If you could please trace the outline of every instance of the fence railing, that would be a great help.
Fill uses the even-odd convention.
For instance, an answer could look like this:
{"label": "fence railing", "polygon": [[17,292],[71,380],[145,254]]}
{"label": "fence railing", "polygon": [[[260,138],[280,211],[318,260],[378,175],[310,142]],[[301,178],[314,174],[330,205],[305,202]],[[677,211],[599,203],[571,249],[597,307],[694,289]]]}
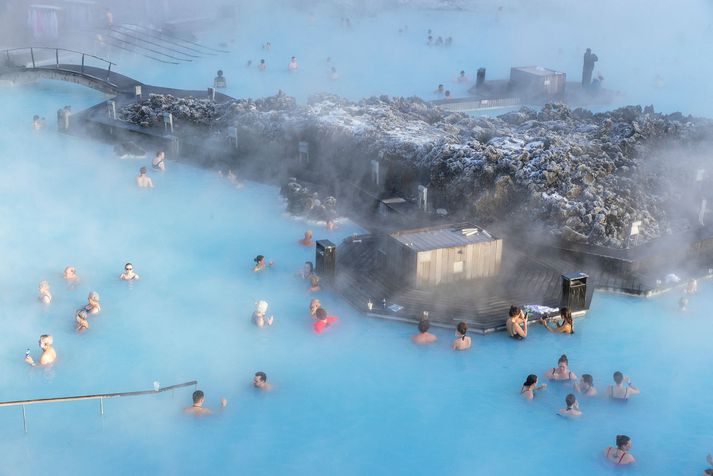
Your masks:
{"label": "fence railing", "polygon": [[104,415],[104,400],[112,398],[137,396],[157,394],[191,386],[197,386],[196,380],[164,387],[160,387],[149,390],[101,394],[59,397],[0,402],[0,407],[20,406],[22,410],[24,431],[27,433],[28,429],[27,423],[26,406],[36,404],[56,403],[73,401],[92,400],[99,400],[100,415]]}
{"label": "fence railing", "polygon": [[[102,63],[106,64],[106,77],[102,80],[109,82],[109,78],[111,74],[111,67],[117,64],[100,57],[83,52],[61,48],[43,47],[23,47],[4,50],[0,54],[5,54],[8,64],[12,64],[11,53],[25,51],[29,51],[32,68],[45,67],[47,65],[42,65],[38,66],[35,54],[36,52],[45,51],[54,51],[55,68],[61,70],[60,65],[60,52],[65,53],[69,53],[81,55],[81,62],[80,73],[97,79],[101,79],[89,74],[85,72],[85,58],[92,58],[98,60]],[[66,70],[70,72],[77,73],[73,70]]]}

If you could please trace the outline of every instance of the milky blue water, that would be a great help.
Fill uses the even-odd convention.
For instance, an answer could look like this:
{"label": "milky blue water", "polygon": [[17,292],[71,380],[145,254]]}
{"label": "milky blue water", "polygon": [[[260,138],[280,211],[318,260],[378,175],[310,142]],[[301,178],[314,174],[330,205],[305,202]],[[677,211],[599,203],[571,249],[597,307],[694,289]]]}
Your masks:
{"label": "milky blue water", "polygon": [[[713,389],[709,357],[713,287],[705,281],[686,314],[677,312],[678,292],[647,300],[596,293],[588,317],[577,321],[575,336],[558,336],[533,327],[529,340],[515,343],[501,334],[473,337],[473,349],[459,354],[450,350],[452,330],[435,330],[440,342],[426,349],[411,345],[412,326],[365,318],[326,290],[318,296],[339,322],[320,336],[313,334],[307,308],[311,296],[295,274],[314,253],[296,244],[306,228],[337,243],[361,228],[345,220],[334,232],[287,217],[277,189],[250,182],[238,191],[209,171],[169,161],[167,173],[153,175],[155,190],[136,190],[133,177],[144,162],[115,159],[110,146],[56,134],[52,117],[57,108],[70,103],[76,111],[105,99],[100,94],[71,85],[45,82],[0,90],[0,251],[0,320],[0,401],[146,389],[156,380],[165,385],[197,379],[210,408],[218,409],[220,396],[229,399],[228,408],[209,418],[196,419],[180,413],[190,402],[191,388],[164,395],[107,400],[103,417],[96,401],[27,406],[28,433],[24,434],[20,409],[0,407],[0,474],[270,474],[620,474],[603,461],[602,452],[619,432],[631,435],[638,464],[628,472],[644,475],[699,474],[713,443],[713,418],[708,406]],[[443,74],[431,69],[434,64],[458,63],[468,49],[456,39],[453,61],[405,38],[401,53],[382,47],[368,29],[387,25],[398,42],[397,26],[408,20],[411,32],[426,25],[453,25],[473,34],[459,13],[407,13],[355,19],[352,32],[341,32],[337,16],[316,16],[314,29],[289,38],[282,29],[264,39],[256,34],[267,19],[242,23],[235,41],[253,38],[244,57],[236,53],[235,65],[259,54],[259,43],[271,39],[276,59],[311,44],[315,52],[297,52],[303,67],[356,34],[368,46],[361,54],[394,75],[348,69],[334,89],[358,97],[371,93],[408,94],[429,89]],[[570,422],[555,416],[570,388],[555,384],[527,403],[518,394],[527,373],[543,374],[566,352],[574,373],[591,373],[602,394],[616,369],[628,374],[643,393],[625,405],[615,405],[603,398],[581,399],[582,419]],[[269,71],[263,84],[258,72],[232,73],[220,57],[187,69],[128,62],[126,71],[149,83],[200,88],[219,66],[226,70],[233,94],[259,96],[296,80],[306,93],[318,73]],[[27,346],[37,358],[36,338],[43,333],[53,334],[59,360],[51,370],[31,368],[22,361]],[[73,312],[93,289],[100,293],[103,309],[83,336],[73,332]],[[255,300],[267,299],[276,325],[257,330],[249,321]],[[249,385],[256,370],[265,370],[275,389],[269,394],[258,393]],[[60,275],[66,265],[75,265],[82,280],[77,289],[67,289]],[[38,282],[48,279],[55,298],[46,308],[35,300]],[[131,285],[117,280],[125,262],[130,260],[143,279]],[[251,272],[252,258],[259,253],[276,262],[274,268],[259,275]],[[290,20],[277,15],[274,25],[298,26],[310,19],[302,12]],[[37,132],[29,126],[35,112],[50,118],[47,129]],[[663,100],[682,108],[688,104],[673,93],[662,94]],[[573,69],[578,63],[584,39],[572,43]],[[422,70],[423,79],[404,72]]]}
{"label": "milky blue water", "polygon": [[[635,0],[624,3],[606,0],[595,4],[554,0],[536,1],[469,2],[475,5],[468,11],[437,11],[400,8],[360,14],[324,3],[311,9],[306,1],[300,9],[276,8],[271,1],[245,3],[239,6],[237,23],[215,22],[210,31],[198,33],[198,41],[215,48],[224,43],[231,54],[211,56],[178,66],[169,66],[143,59],[138,62],[121,51],[106,52],[122,72],[148,83],[195,89],[210,87],[216,71],[222,68],[228,81],[227,93],[239,97],[261,97],[282,90],[303,101],[312,93],[324,91],[340,94],[355,100],[372,95],[417,96],[435,100],[434,89],[441,83],[456,97],[465,96],[479,67],[487,68],[487,79],[507,79],[512,66],[540,65],[565,72],[569,81],[580,82],[584,50],[589,47],[600,57],[593,74],[603,74],[605,88],[621,93],[611,105],[653,104],[657,110],[710,116],[711,106],[713,65],[703,60],[713,39],[711,3],[703,0],[684,0],[672,9],[668,3]],[[427,46],[427,31],[431,29],[434,37],[454,37],[451,48]],[[290,75],[286,67],[292,55],[298,58],[300,72]],[[463,84],[455,81],[461,69],[465,70],[471,82]],[[267,72],[259,72],[256,66],[262,57],[268,64]],[[340,18],[350,16],[352,29],[342,28]],[[329,77],[330,67],[335,66],[340,78],[333,82]],[[270,52],[260,48],[269,41],[273,45]]]}

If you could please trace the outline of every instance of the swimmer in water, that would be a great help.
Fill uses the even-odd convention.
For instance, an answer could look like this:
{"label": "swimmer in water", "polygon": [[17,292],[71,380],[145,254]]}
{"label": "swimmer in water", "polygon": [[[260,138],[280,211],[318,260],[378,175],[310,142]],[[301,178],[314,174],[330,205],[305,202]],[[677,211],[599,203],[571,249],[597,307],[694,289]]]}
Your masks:
{"label": "swimmer in water", "polygon": [[451,98],[451,94],[450,90],[446,90],[444,93],[444,95],[445,99],[449,99]]}
{"label": "swimmer in water", "polygon": [[318,292],[322,290],[321,289],[319,285],[320,278],[316,274],[312,274],[309,279],[310,281],[310,287],[308,291],[312,293]]}
{"label": "swimmer in water", "polygon": [[261,59],[259,65],[258,63],[258,67],[259,71],[266,71],[267,67],[267,65],[264,59]]}
{"label": "swimmer in water", "polygon": [[549,332],[554,333],[574,334],[574,325],[572,315],[568,308],[564,307],[560,309],[560,318],[563,320],[553,328],[548,325],[548,321],[543,318],[540,321]]}
{"label": "swimmer in water", "polygon": [[333,316],[328,316],[327,312],[324,308],[320,308],[315,311],[316,322],[314,322],[313,327],[316,333],[321,334],[325,328],[329,327],[339,319]]}
{"label": "swimmer in water", "polygon": [[582,412],[580,411],[578,403],[574,394],[568,394],[565,399],[566,407],[559,410],[559,415],[569,417],[578,417],[582,415]]}
{"label": "swimmer in water", "polygon": [[309,311],[311,316],[316,319],[316,311],[321,307],[321,303],[319,299],[311,299],[309,307]]}
{"label": "swimmer in water", "polygon": [[[184,408],[184,413],[192,414],[198,416],[209,415],[213,413],[210,409],[204,407],[204,400],[205,402],[204,392],[200,390],[197,390],[193,392],[192,398],[193,402],[192,406]],[[227,406],[227,400],[223,397],[221,400],[221,410]]]}
{"label": "swimmer in water", "polygon": [[593,379],[592,375],[588,374],[583,374],[578,382],[575,382],[574,387],[575,391],[581,393],[586,396],[593,397],[597,395],[597,390],[593,384]]}
{"label": "swimmer in water", "polygon": [[445,89],[443,84],[439,84],[434,92],[434,93],[438,95],[442,95],[445,93]]}
{"label": "swimmer in water", "polygon": [[[624,376],[621,372],[617,371],[613,374],[615,385],[609,385],[607,392],[610,399],[622,401],[628,400],[631,396],[640,394],[640,390],[636,387],[632,385],[631,380],[628,376]],[[624,381],[626,381],[626,386],[624,385]]]}
{"label": "swimmer in water", "polygon": [[258,272],[263,270],[267,267],[271,267],[273,266],[273,262],[271,261],[266,265],[265,261],[265,257],[262,255],[258,255],[255,259],[254,257],[254,262],[256,263],[253,269],[253,272]]}
{"label": "swimmer in water", "polygon": [[88,304],[83,308],[90,314],[97,314],[101,311],[100,300],[99,294],[95,291],[91,291],[88,296]]}
{"label": "swimmer in water", "polygon": [[457,326],[456,333],[456,338],[452,345],[452,350],[466,350],[471,348],[472,342],[470,337],[466,335],[467,333],[467,324],[464,322],[460,322]]}
{"label": "swimmer in water", "polygon": [[76,268],[71,266],[67,266],[64,271],[64,272],[63,276],[66,281],[71,284],[75,284],[79,282],[79,277],[76,273]]}
{"label": "swimmer in water", "polygon": [[264,391],[268,391],[272,390],[272,385],[267,382],[267,377],[265,372],[259,371],[255,373],[253,381],[253,386],[259,390]]}
{"label": "swimmer in water", "polygon": [[703,471],[703,476],[713,476],[713,456],[709,453],[706,458],[707,463],[712,467]]}
{"label": "swimmer in water", "polygon": [[304,246],[313,246],[314,244],[313,237],[313,233],[311,230],[307,230],[304,234],[304,238],[298,241],[298,243]]}
{"label": "swimmer in water", "polygon": [[629,453],[632,446],[631,438],[625,435],[616,435],[616,447],[609,446],[604,452],[605,458],[616,465],[626,465],[636,462],[634,456]]}
{"label": "swimmer in water", "polygon": [[43,128],[45,124],[45,119],[37,115],[33,115],[33,126],[35,130],[38,130]]}
{"label": "swimmer in water", "polygon": [[246,68],[250,68],[252,65],[252,60],[248,60],[246,64]]}
{"label": "swimmer in water", "polygon": [[53,347],[53,337],[50,335],[42,335],[39,339],[39,346],[43,353],[42,353],[38,363],[36,363],[32,357],[28,353],[25,358],[25,361],[33,367],[38,365],[43,366],[47,366],[52,365],[55,361],[57,356],[54,348]]}
{"label": "swimmer in water", "polygon": [[154,186],[151,178],[147,176],[147,171],[146,167],[141,167],[139,172],[139,176],[137,176],[136,181],[138,187],[143,188],[153,188]]}
{"label": "swimmer in water", "polygon": [[274,320],[274,316],[266,317],[266,313],[268,308],[268,304],[265,300],[261,300],[256,303],[256,308],[252,316],[252,320],[257,326],[262,328],[266,325],[271,326]]}
{"label": "swimmer in water", "polygon": [[87,330],[90,326],[88,320],[88,313],[83,309],[81,309],[76,312],[75,317],[75,328],[77,332],[81,333]]}
{"label": "swimmer in water", "polygon": [[127,281],[131,281],[138,280],[140,279],[139,275],[134,272],[132,263],[126,263],[125,265],[124,272],[120,275],[119,279]]}
{"label": "swimmer in water", "polygon": [[329,77],[331,81],[335,81],[339,79],[339,76],[337,72],[336,67],[332,67],[330,71],[330,73]]}
{"label": "swimmer in water", "polygon": [[529,400],[533,399],[535,396],[535,391],[543,390],[547,388],[547,384],[537,385],[538,381],[538,377],[533,374],[529,374],[521,389],[521,395],[525,398]]}
{"label": "swimmer in water", "polygon": [[561,381],[577,381],[577,376],[568,367],[568,357],[564,354],[558,359],[558,366],[549,370],[545,373],[545,377],[550,380]]}
{"label": "swimmer in water", "polygon": [[464,70],[461,70],[459,75],[456,81],[459,83],[465,83],[469,81],[469,79],[466,75]]}
{"label": "swimmer in water", "polygon": [[311,278],[310,277],[314,274],[314,266],[312,262],[310,261],[306,261],[303,267],[303,269],[300,275],[301,278],[306,280]]}
{"label": "swimmer in water", "polygon": [[431,344],[437,341],[437,336],[428,332],[430,328],[430,322],[426,319],[420,319],[418,326],[419,333],[411,337],[413,342],[420,345],[425,344]]}
{"label": "swimmer in water", "polygon": [[326,222],[326,228],[328,231],[332,231],[337,228],[335,220],[331,219],[327,219]]}
{"label": "swimmer in water", "polygon": [[690,279],[688,283],[685,293],[691,295],[697,294],[698,290],[698,284],[696,279]]}
{"label": "swimmer in water", "polygon": [[299,67],[297,62],[296,57],[292,56],[290,61],[288,65],[288,71],[292,72],[296,72],[297,71]]}
{"label": "swimmer in water", "polygon": [[165,153],[162,151],[157,151],[155,155],[154,159],[152,159],[152,168],[156,170],[163,171],[165,171]]}
{"label": "swimmer in water", "polygon": [[42,303],[46,304],[50,304],[52,300],[52,295],[50,291],[50,286],[48,282],[44,280],[39,283],[39,294],[38,298]]}
{"label": "swimmer in water", "polygon": [[509,336],[517,340],[522,340],[527,338],[528,328],[528,323],[527,316],[519,307],[512,305],[509,311],[509,316],[506,322],[506,329]]}

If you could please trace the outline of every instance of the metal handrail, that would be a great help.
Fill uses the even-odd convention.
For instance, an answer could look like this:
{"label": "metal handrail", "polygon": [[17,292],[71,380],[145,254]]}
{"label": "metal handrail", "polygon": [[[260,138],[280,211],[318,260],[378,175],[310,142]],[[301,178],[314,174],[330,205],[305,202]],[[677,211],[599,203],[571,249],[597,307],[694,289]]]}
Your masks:
{"label": "metal handrail", "polygon": [[[118,26],[123,30],[127,30],[132,32],[137,33],[143,34],[151,38],[157,39],[166,43],[203,55],[215,55],[218,53],[203,51],[183,45],[180,45],[174,41],[172,43],[170,36],[168,40],[159,35],[151,34],[150,32],[160,32],[159,30],[151,29],[139,25],[133,24],[125,24]],[[195,44],[205,49],[206,47],[199,44]]]}
{"label": "metal handrail", "polygon": [[140,25],[134,24],[127,24],[125,25],[133,26],[158,33],[163,37],[166,37],[176,42],[180,41],[186,43],[205,49],[218,53],[229,53],[229,50],[224,50],[218,49],[203,45],[199,43],[184,39],[177,36],[173,34],[158,29]]}
{"label": "metal handrail", "polygon": [[25,409],[27,405],[38,404],[62,402],[88,400],[100,400],[100,414],[104,415],[104,408],[103,403],[104,399],[123,397],[139,396],[144,395],[156,394],[191,386],[197,386],[197,380],[192,381],[186,382],[156,389],[137,391],[102,394],[87,395],[60,397],[0,402],[0,407],[21,406],[22,408],[24,432],[27,432],[27,421]]}
{"label": "metal handrail", "polygon": [[[147,39],[132,35],[124,31],[124,29],[119,29],[113,28],[110,30],[130,38],[141,41],[145,43],[149,44],[180,54],[194,58],[199,58],[199,56],[188,53],[184,51],[169,47],[165,45],[147,40]],[[137,32],[134,30],[128,30],[135,33]]]}
{"label": "metal handrail", "polygon": [[[110,61],[100,57],[83,52],[64,48],[46,47],[39,47],[36,46],[32,47],[24,47],[8,49],[3,50],[0,53],[6,53],[8,56],[10,52],[17,51],[30,50],[32,56],[34,50],[54,50],[57,52],[62,51],[72,53],[79,54],[97,59],[110,65],[115,65],[117,64]],[[35,66],[33,61],[33,68]]]}
{"label": "metal handrail", "polygon": [[137,48],[155,53],[162,56],[181,61],[191,62],[191,59],[181,58],[150,48],[141,45],[137,43],[125,40],[125,39],[118,38],[112,33],[123,34],[121,31],[115,30],[111,30],[110,34],[110,38],[116,41],[122,42]]}

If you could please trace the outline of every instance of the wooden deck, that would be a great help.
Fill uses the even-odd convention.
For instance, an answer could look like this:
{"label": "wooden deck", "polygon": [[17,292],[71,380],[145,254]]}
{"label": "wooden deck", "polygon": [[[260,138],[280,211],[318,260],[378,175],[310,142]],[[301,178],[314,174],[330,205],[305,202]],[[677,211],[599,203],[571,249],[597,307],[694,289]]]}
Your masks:
{"label": "wooden deck", "polygon": [[[474,332],[484,333],[502,329],[510,305],[536,304],[559,308],[561,296],[561,271],[536,260],[514,249],[506,248],[503,253],[502,271],[499,276],[447,284],[425,289],[412,289],[400,285],[385,273],[383,265],[377,261],[375,239],[371,234],[345,240],[337,249],[338,270],[335,285],[336,290],[356,308],[370,315],[405,321],[418,322],[424,311],[428,311],[430,323],[453,328],[460,321],[465,321]],[[396,312],[388,309],[391,304],[396,304],[404,308]],[[373,309],[369,311],[367,303],[370,299],[373,303]],[[591,291],[587,297],[587,308],[591,299]],[[387,309],[382,304],[385,297],[387,301]]]}

